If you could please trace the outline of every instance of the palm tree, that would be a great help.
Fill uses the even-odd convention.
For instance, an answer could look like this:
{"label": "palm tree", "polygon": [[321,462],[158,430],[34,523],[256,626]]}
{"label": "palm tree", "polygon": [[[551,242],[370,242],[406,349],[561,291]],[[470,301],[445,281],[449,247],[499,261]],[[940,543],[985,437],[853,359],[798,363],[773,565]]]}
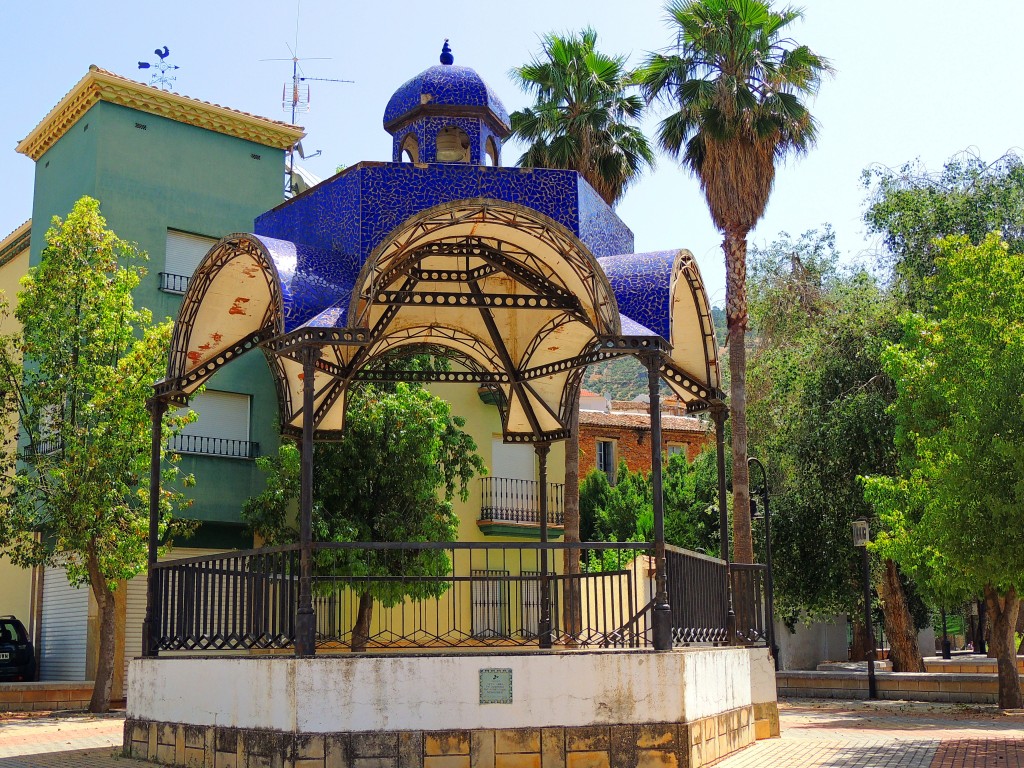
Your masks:
{"label": "palm tree", "polygon": [[734,559],[739,562],[753,562],[749,507],[745,379],[745,335],[747,328],[746,267],[747,235],[764,214],[779,161],[790,154],[805,153],[815,142],[818,127],[803,101],[816,93],[822,77],[832,72],[829,61],[785,36],[788,25],[802,17],[802,10],[788,7],[776,12],[767,0],[674,0],[666,6],[669,24],[677,34],[677,44],[665,53],[650,55],[639,75],[647,102],[660,101],[676,109],[659,126],[658,143],[698,177],[715,225],[722,232],[727,276],[727,306],[733,469]]}
{"label": "palm tree", "polygon": [[535,97],[535,104],[511,114],[512,136],[530,144],[518,162],[519,166],[577,170],[610,206],[616,204],[627,188],[653,161],[653,151],[638,124],[645,106],[640,95],[628,92],[634,83],[634,74],[626,68],[625,57],[606,55],[596,50],[597,33],[589,28],[565,37],[550,33],[543,38],[541,54],[526,65],[512,69],[510,75],[523,90]]}
{"label": "palm tree", "polygon": [[[568,36],[548,34],[541,41],[541,55],[509,73],[524,91],[535,96],[535,104],[511,114],[512,136],[530,145],[518,161],[519,166],[575,170],[589,183],[608,205],[614,206],[632,182],[654,163],[654,152],[639,125],[645,106],[642,96],[629,92],[635,84],[635,74],[626,68],[625,57],[607,55],[596,50],[597,33],[589,28]],[[565,490],[563,500],[564,542],[579,542],[579,427],[578,392],[565,448]],[[572,632],[571,620],[581,614],[572,608],[579,596],[569,593],[564,601],[567,629]],[[579,573],[579,550],[566,550],[564,568],[566,573]]]}

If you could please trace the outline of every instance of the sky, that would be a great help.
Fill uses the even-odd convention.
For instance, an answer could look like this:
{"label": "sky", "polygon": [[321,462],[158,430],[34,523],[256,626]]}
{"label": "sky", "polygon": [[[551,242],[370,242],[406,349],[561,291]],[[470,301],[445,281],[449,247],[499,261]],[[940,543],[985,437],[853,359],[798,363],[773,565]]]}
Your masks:
{"label": "sky", "polygon": [[[475,68],[512,112],[531,101],[508,78],[508,70],[537,54],[542,34],[594,27],[601,51],[628,56],[632,65],[673,42],[661,0],[518,0],[514,2],[341,2],[337,0],[177,0],[172,3],[62,0],[0,1],[0,19],[5,33],[0,58],[5,75],[0,81],[0,239],[30,217],[34,163],[13,149],[93,65],[148,83],[138,61],[155,62],[154,48],[169,46],[177,93],[277,119],[290,119],[281,106],[282,87],[292,74],[290,58],[297,39],[303,73],[310,78],[346,79],[355,83],[311,82],[310,110],[295,121],[307,129],[304,150],[323,154],[302,163],[321,178],[362,160],[390,160],[391,142],[380,121],[388,98],[403,82],[437,62],[443,40],[448,37],[457,63]],[[1020,39],[1024,7],[1018,0],[857,0],[806,0],[804,20],[793,25],[792,37],[830,59],[836,71],[809,106],[821,125],[818,145],[807,156],[789,160],[780,168],[766,214],[750,237],[752,245],[768,245],[783,231],[794,235],[830,222],[845,259],[870,263],[879,245],[861,221],[866,192],[861,183],[862,170],[872,167],[896,168],[913,159],[936,171],[952,155],[969,150],[990,161],[1024,144],[1024,105],[1018,86],[1024,55]],[[664,154],[655,168],[631,188],[616,211],[635,233],[637,252],[686,247],[697,257],[713,303],[724,304],[724,275],[721,237],[712,224],[698,182]],[[523,148],[509,144],[502,154],[503,165],[513,165]],[[645,126],[653,136],[659,114],[651,114]]]}

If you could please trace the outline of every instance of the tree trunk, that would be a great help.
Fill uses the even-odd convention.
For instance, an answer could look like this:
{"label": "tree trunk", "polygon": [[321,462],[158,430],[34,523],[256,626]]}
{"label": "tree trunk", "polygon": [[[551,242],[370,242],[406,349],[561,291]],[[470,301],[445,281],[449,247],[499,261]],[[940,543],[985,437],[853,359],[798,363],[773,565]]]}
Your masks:
{"label": "tree trunk", "polygon": [[890,644],[890,657],[894,672],[926,672],[925,665],[919,648],[917,631],[910,613],[902,583],[895,563],[887,558],[884,562],[884,572],[878,588],[882,600],[886,634]]}
{"label": "tree trunk", "polygon": [[101,573],[95,552],[90,549],[87,555],[87,568],[89,575],[91,589],[98,606],[99,648],[94,687],[88,710],[94,713],[104,713],[110,710],[111,693],[113,677],[116,634],[115,617],[115,603],[113,591],[107,586],[106,580]]}
{"label": "tree trunk", "polygon": [[[579,480],[579,393],[577,388],[577,394],[570,418],[570,436],[565,442],[565,470],[563,500],[563,518],[564,532],[563,539],[565,543],[578,543],[580,539]],[[564,579],[563,608],[563,625],[569,644],[575,644],[574,640],[581,632],[581,595],[579,579]],[[563,573],[568,574],[580,574],[580,549],[564,549],[563,554]]]}
{"label": "tree trunk", "polygon": [[866,659],[866,655],[870,645],[865,625],[859,621],[852,621],[852,641],[850,655],[850,661],[862,661]]}
{"label": "tree trunk", "polygon": [[727,277],[727,314],[730,384],[729,406],[730,410],[732,443],[733,519],[733,560],[740,563],[753,563],[753,551],[750,512],[746,407],[746,361],[745,336],[748,320],[746,292],[746,256],[747,246],[745,233],[726,232],[723,243]]}
{"label": "tree trunk", "polygon": [[1016,653],[1019,655],[1024,653],[1024,611],[1018,610],[1018,616],[1016,626],[1016,633],[1021,636],[1021,641],[1017,648]]}
{"label": "tree trunk", "polygon": [[1001,709],[1021,709],[1024,705],[1016,661],[1016,646],[1013,633],[1016,626],[1020,604],[1015,589],[1011,588],[1001,597],[991,585],[986,585],[984,591],[991,632],[990,645],[997,658],[998,686],[998,704]]}
{"label": "tree trunk", "polygon": [[365,652],[370,635],[370,630],[374,601],[371,593],[367,591],[360,594],[356,621],[353,627],[350,648],[352,652]]}

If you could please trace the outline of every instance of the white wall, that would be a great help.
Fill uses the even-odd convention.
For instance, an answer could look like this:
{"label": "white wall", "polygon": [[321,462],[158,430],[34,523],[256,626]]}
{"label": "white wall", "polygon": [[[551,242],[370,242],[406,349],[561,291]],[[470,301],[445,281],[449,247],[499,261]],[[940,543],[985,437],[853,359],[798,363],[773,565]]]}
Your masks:
{"label": "white wall", "polygon": [[[152,721],[314,733],[345,731],[476,729],[691,721],[752,703],[750,655],[746,649],[680,649],[672,652],[584,651],[509,654],[320,656],[312,659],[246,657],[138,659],[130,662],[128,716]],[[512,668],[513,704],[479,704],[479,673],[486,668]]]}
{"label": "white wall", "polygon": [[780,621],[775,621],[775,635],[779,650],[780,670],[815,670],[817,665],[825,661],[844,661],[848,659],[847,625],[845,616],[837,616],[832,622],[798,623],[794,634]]}

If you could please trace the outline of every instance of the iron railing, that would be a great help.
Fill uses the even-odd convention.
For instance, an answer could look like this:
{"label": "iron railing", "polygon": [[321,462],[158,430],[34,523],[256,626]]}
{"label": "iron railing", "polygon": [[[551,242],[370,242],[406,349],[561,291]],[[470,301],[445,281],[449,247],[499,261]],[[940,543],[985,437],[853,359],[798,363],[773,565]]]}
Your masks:
{"label": "iron railing", "polygon": [[35,444],[29,444],[24,447],[24,453],[26,456],[37,455],[48,455],[62,452],[64,448],[62,437],[54,437],[36,442]]}
{"label": "iron railing", "polygon": [[[603,556],[590,558],[583,573],[561,573],[563,544],[391,543],[314,543],[312,588],[318,647],[360,650],[541,645],[543,593],[550,595],[551,642],[576,647],[639,647],[651,644],[649,611],[653,582],[646,543],[586,544]],[[294,618],[298,596],[299,546],[290,546],[163,562],[156,565],[157,610],[156,650],[220,650],[282,648],[294,646]],[[364,624],[357,620],[368,603],[373,606]],[[542,568],[545,555],[550,568],[546,574]]]}
{"label": "iron railing", "polygon": [[759,645],[767,643],[769,638],[765,612],[765,602],[767,569],[765,565],[732,563],[730,567],[732,578],[732,600],[736,621],[737,644],[746,645]]}
{"label": "iron railing", "polygon": [[[312,589],[317,649],[362,650],[543,646],[543,603],[550,604],[550,637],[552,644],[570,647],[648,648],[654,643],[651,622],[655,593],[654,563],[649,543],[354,543],[314,543],[312,551]],[[156,593],[154,649],[180,651],[294,648],[301,547],[291,545],[157,563],[154,572]],[[729,566],[722,560],[667,546],[666,573],[674,645],[729,644]],[[759,644],[765,641],[763,589],[764,566],[732,565],[731,569],[738,644]],[[586,553],[579,573],[565,573],[564,556],[573,549]]]}
{"label": "iron railing", "polygon": [[297,604],[299,546],[291,546],[176,560],[157,564],[154,570],[157,595],[155,645],[157,650],[222,650],[284,648],[293,646],[295,635],[294,620]]}
{"label": "iron railing", "polygon": [[254,459],[259,456],[259,443],[257,442],[229,439],[187,434],[176,434],[169,440],[169,448],[173,451],[183,453]]}
{"label": "iron railing", "polygon": [[[533,525],[540,525],[540,508],[539,485],[538,481],[488,476],[481,478],[481,520]],[[548,513],[548,525],[563,525],[563,508],[564,484],[548,483],[547,487]]]}
{"label": "iron railing", "polygon": [[159,272],[160,290],[171,293],[185,294],[190,280],[189,276],[170,273]]}
{"label": "iron railing", "polygon": [[688,645],[700,643],[724,644],[729,642],[728,623],[729,596],[728,591],[728,564],[723,560],[666,544],[666,566],[668,601],[671,609],[673,641],[675,645]]}

